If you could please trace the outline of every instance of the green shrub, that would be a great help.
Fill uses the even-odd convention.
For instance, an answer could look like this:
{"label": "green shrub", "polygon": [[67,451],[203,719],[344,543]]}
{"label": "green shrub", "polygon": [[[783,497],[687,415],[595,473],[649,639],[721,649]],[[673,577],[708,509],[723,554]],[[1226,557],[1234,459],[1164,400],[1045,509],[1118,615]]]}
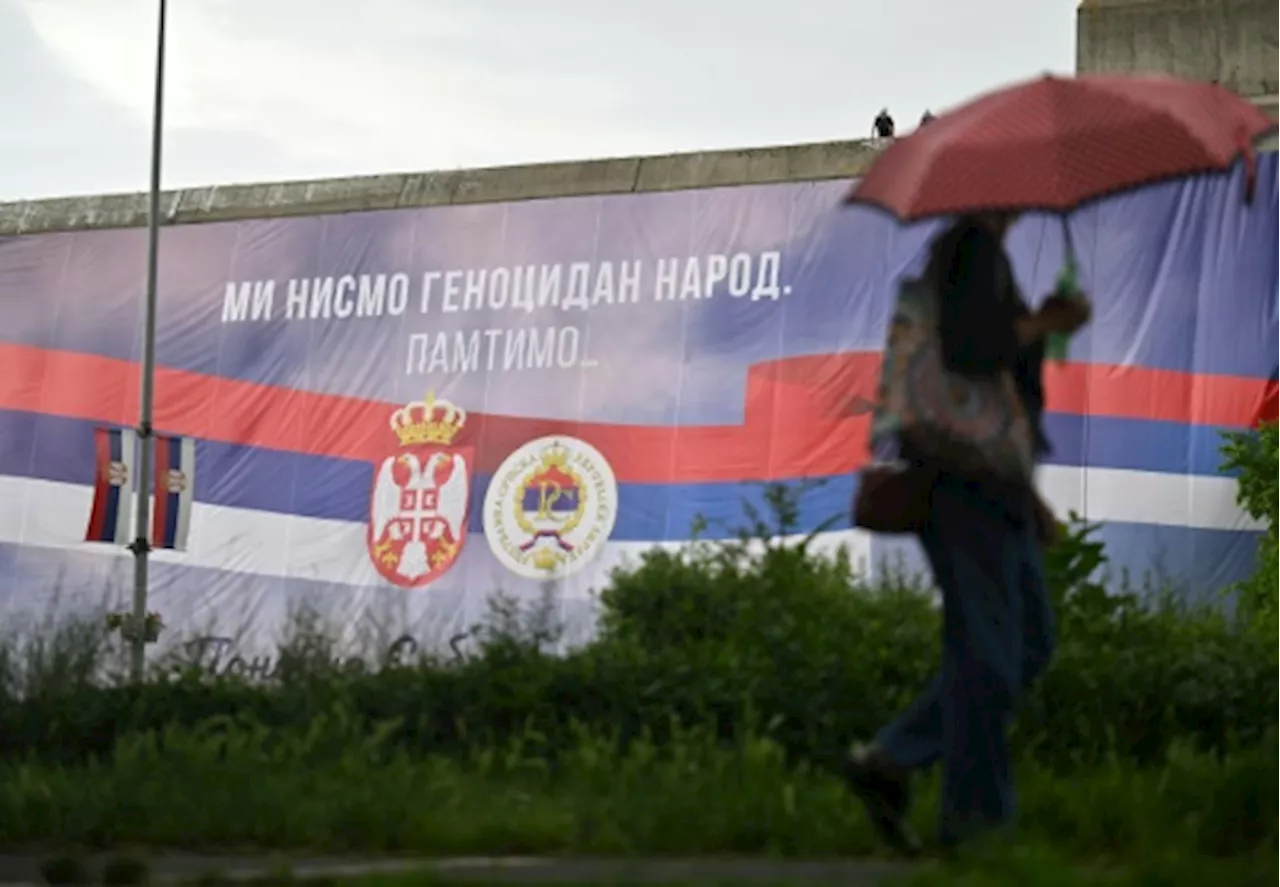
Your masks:
{"label": "green shrub", "polygon": [[1251,517],[1264,523],[1264,532],[1259,542],[1258,561],[1255,572],[1235,589],[1239,605],[1246,619],[1257,620],[1274,641],[1277,624],[1277,603],[1280,597],[1280,568],[1278,564],[1280,512],[1280,436],[1275,422],[1263,424],[1256,430],[1228,434],[1223,448],[1225,469],[1237,472],[1239,480],[1238,502]]}
{"label": "green shrub", "polygon": [[696,543],[676,552],[657,551],[644,556],[636,569],[618,572],[602,595],[601,633],[596,648],[602,656],[633,655],[678,671],[665,693],[682,716],[713,717],[727,726],[754,715],[788,748],[822,756],[871,731],[909,701],[937,665],[939,622],[932,594],[921,584],[898,579],[870,587],[855,574],[846,555],[823,556],[810,551],[811,537],[789,545],[765,540],[790,535],[794,501],[782,490],[768,491],[777,522],[771,526],[753,514],[753,525],[734,542],[716,545]]}
{"label": "green shrub", "polygon": [[[539,754],[552,760],[571,743],[575,724],[606,732],[625,744],[642,736],[660,744],[680,726],[702,725],[727,743],[745,735],[768,735],[795,760],[826,761],[854,738],[867,736],[917,694],[938,660],[939,619],[933,593],[923,584],[897,576],[870,586],[841,555],[816,554],[807,542],[764,542],[793,528],[796,497],[776,487],[768,492],[772,515],[755,515],[737,540],[727,544],[693,543],[680,551],[650,551],[635,566],[617,572],[601,599],[600,634],[591,644],[560,656],[544,651],[556,633],[543,608],[523,611],[499,600],[475,655],[458,664],[425,657],[419,663],[358,670],[331,666],[330,645],[309,623],[281,650],[277,680],[266,685],[190,671],[139,686],[103,686],[92,679],[97,637],[73,625],[65,636],[37,637],[47,675],[7,681],[0,655],[0,759],[31,756],[72,764],[110,753],[121,735],[244,720],[280,731],[305,728],[337,705],[367,733],[386,723],[389,743],[411,755],[458,754],[505,744],[512,735],[540,737]],[[1190,608],[1161,595],[1108,594],[1097,578],[1107,559],[1089,524],[1076,523],[1048,559],[1047,570],[1060,624],[1057,657],[1025,707],[1014,738],[1020,754],[1061,770],[1119,755],[1140,762],[1158,762],[1177,743],[1222,753],[1255,743],[1277,723],[1276,639],[1209,608]],[[32,657],[10,645],[8,661],[32,661]]]}

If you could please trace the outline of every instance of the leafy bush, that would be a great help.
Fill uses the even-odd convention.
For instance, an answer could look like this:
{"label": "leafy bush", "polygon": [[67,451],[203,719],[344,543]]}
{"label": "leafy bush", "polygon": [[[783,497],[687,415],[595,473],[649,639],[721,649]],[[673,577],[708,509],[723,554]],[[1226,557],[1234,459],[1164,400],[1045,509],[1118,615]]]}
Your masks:
{"label": "leafy bush", "polygon": [[1274,640],[1276,634],[1278,601],[1280,597],[1280,540],[1278,533],[1280,520],[1280,435],[1275,422],[1262,424],[1257,430],[1227,434],[1223,448],[1225,469],[1239,473],[1238,502],[1251,517],[1264,523],[1265,529],[1259,544],[1258,561],[1254,574],[1237,587],[1238,603],[1246,618],[1256,620]]}
{"label": "leafy bush", "polygon": [[[0,760],[32,756],[69,763],[110,754],[121,735],[195,727],[216,718],[247,718],[272,730],[304,730],[337,704],[367,733],[388,722],[388,742],[412,755],[467,754],[523,736],[553,761],[583,727],[615,737],[623,745],[642,739],[660,744],[681,727],[700,725],[730,744],[748,735],[767,736],[795,760],[825,761],[855,738],[868,735],[913,697],[937,663],[940,629],[934,595],[925,585],[899,577],[871,585],[853,571],[846,557],[815,552],[808,541],[766,542],[791,530],[797,502],[782,489],[773,489],[769,519],[756,514],[738,540],[725,545],[696,542],[677,552],[651,551],[634,567],[617,572],[602,599],[600,634],[593,642],[560,656],[545,651],[555,634],[544,609],[521,613],[500,603],[475,655],[449,664],[435,658],[368,669],[334,668],[315,627],[305,624],[281,652],[277,680],[265,685],[189,671],[140,686],[103,686],[94,679],[101,638],[81,626],[0,649]],[[1061,770],[1119,755],[1140,762],[1158,762],[1178,743],[1221,753],[1258,742],[1277,722],[1276,640],[1208,608],[1190,609],[1169,598],[1107,593],[1096,579],[1107,559],[1089,524],[1076,523],[1046,564],[1060,622],[1057,658],[1027,704],[1015,737],[1023,756]],[[27,676],[18,682],[14,663],[26,663]]]}

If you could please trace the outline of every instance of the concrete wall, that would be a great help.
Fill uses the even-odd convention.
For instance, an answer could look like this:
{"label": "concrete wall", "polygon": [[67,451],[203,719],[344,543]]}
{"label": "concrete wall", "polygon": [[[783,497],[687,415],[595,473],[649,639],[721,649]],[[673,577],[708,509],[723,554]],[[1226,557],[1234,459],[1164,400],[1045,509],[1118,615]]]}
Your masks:
{"label": "concrete wall", "polygon": [[[579,195],[625,193],[855,177],[866,169],[884,142],[865,140],[778,147],[440,172],[396,174],[285,183],[204,187],[163,193],[161,203],[163,224],[183,224],[253,217],[260,218],[518,200]],[[147,224],[146,194],[125,194],[0,203],[0,235],[139,226]]]}
{"label": "concrete wall", "polygon": [[[709,152],[438,172],[395,174],[294,182],[203,187],[163,192],[161,202],[162,225],[185,224],[251,218],[266,218],[603,194],[630,193],[828,179],[851,179],[863,173],[885,143],[876,139],[742,150]],[[147,219],[147,194],[135,193],[0,203],[0,236],[48,232],[145,226]],[[1274,137],[1263,148],[1276,149]]]}
{"label": "concrete wall", "polygon": [[1190,79],[1219,82],[1241,95],[1268,106],[1274,114],[1277,88],[1277,7],[1274,0],[1082,0],[1077,13],[1077,73],[1166,73]]}

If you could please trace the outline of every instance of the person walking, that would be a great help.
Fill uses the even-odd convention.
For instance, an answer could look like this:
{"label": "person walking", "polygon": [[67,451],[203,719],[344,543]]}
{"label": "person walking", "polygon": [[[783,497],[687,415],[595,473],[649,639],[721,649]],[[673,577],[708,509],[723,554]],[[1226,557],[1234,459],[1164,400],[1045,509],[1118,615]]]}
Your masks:
{"label": "person walking", "polygon": [[[917,853],[921,844],[907,822],[912,773],[940,761],[943,769],[939,840],[945,848],[1013,820],[1016,798],[1006,732],[1017,702],[1050,661],[1054,643],[1054,623],[1043,571],[1041,540],[1052,533],[1052,517],[1033,490],[996,488],[983,480],[937,473],[929,503],[929,518],[919,536],[943,599],[943,653],[941,669],[916,701],[877,734],[872,742],[852,751],[844,762],[845,781],[866,806],[875,829],[902,852]],[[1054,294],[1034,313],[1023,302],[1001,241],[1016,215],[994,212],[962,217],[933,241],[926,273],[938,291],[942,359],[947,371],[973,378],[1009,372],[1032,428],[1038,458],[1050,451],[1041,424],[1043,405],[1042,369],[1046,336],[1072,334],[1089,320],[1089,302],[1077,295]],[[935,470],[906,450],[901,455],[925,471]]]}

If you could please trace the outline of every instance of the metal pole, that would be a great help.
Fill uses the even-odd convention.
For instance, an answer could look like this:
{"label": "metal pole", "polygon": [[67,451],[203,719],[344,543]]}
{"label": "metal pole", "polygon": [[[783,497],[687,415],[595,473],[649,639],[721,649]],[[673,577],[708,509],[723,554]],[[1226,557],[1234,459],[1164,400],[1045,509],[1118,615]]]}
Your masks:
{"label": "metal pole", "polygon": [[[1087,457],[1091,450],[1090,435],[1091,427],[1087,417],[1083,424],[1084,449],[1086,464],[1083,465],[1081,475],[1081,505],[1080,518],[1087,524],[1089,515],[1088,488],[1089,490]],[[1079,266],[1076,248],[1071,230],[1069,213],[1064,213],[1060,215],[1064,241],[1064,261],[1070,264],[1073,271],[1073,278],[1079,286]],[[1086,417],[1090,415],[1090,399],[1091,389],[1087,375],[1084,390],[1086,400],[1085,409]]]}
{"label": "metal pole", "polygon": [[135,559],[131,653],[131,677],[136,683],[144,679],[146,640],[144,630],[147,611],[150,504],[150,489],[153,452],[152,425],[154,392],[160,187],[167,0],[158,0],[158,20],[153,109],[148,222],[147,273],[140,392],[140,415],[137,431],[140,447],[138,466],[135,539],[130,547]]}

